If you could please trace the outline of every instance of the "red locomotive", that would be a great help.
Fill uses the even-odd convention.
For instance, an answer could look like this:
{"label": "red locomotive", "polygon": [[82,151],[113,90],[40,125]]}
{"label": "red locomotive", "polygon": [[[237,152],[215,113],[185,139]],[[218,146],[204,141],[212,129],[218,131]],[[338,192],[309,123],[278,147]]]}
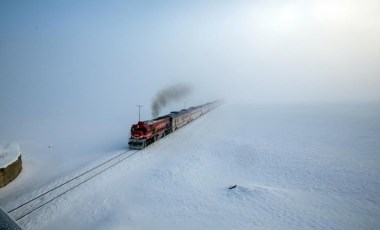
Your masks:
{"label": "red locomotive", "polygon": [[166,117],[167,118],[161,118],[149,121],[140,121],[136,124],[132,125],[131,130],[131,138],[135,144],[141,144],[142,148],[150,144],[169,133],[168,130],[170,130],[171,126],[170,118]]}

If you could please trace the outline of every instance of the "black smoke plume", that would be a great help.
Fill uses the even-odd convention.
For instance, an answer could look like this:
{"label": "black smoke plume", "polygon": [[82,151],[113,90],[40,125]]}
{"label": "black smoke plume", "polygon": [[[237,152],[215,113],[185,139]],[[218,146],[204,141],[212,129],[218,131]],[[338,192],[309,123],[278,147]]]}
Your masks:
{"label": "black smoke plume", "polygon": [[157,94],[152,102],[151,108],[152,112],[152,117],[155,118],[158,116],[162,108],[163,108],[170,103],[176,101],[183,99],[186,96],[191,92],[191,87],[187,85],[183,84],[178,84],[163,89],[157,93]]}

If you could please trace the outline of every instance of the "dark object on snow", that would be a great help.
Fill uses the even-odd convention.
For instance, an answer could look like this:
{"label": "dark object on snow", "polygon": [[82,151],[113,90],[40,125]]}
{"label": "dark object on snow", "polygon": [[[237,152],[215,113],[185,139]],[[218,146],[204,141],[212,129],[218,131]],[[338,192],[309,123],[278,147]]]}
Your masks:
{"label": "dark object on snow", "polygon": [[237,187],[237,185],[232,185],[234,186],[230,186],[229,189],[233,189]]}

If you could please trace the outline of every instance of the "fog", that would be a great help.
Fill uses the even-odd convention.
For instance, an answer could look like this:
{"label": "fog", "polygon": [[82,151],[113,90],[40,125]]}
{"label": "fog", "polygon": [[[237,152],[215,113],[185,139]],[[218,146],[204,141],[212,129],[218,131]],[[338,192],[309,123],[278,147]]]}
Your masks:
{"label": "fog", "polygon": [[326,1],[312,1],[166,1],[106,1],[52,3],[48,2],[0,2],[0,68],[1,82],[0,89],[2,114],[36,114],[88,111],[105,111],[119,107],[134,109],[135,104],[145,104],[147,111],[155,94],[161,89],[172,83],[192,83],[195,92],[186,100],[194,104],[217,98],[224,98],[232,102],[257,103],[273,103],[379,101],[380,80],[378,64],[380,60],[380,3],[376,1]]}
{"label": "fog", "polygon": [[143,105],[142,119],[151,119],[150,106],[156,94],[167,86],[178,84],[192,85],[192,93],[181,101],[172,104],[164,112],[221,98],[231,103],[276,104],[343,102],[363,102],[380,101],[380,72],[378,64],[380,60],[380,2],[371,0],[359,1],[340,0],[288,1],[110,1],[20,2],[0,2],[0,116],[3,133],[9,123],[26,125],[37,120],[45,121],[54,117],[61,117],[64,121],[92,119],[104,123],[104,119],[122,122],[126,125],[137,119],[137,104]]}
{"label": "fog", "polygon": [[175,85],[191,85],[191,93],[182,99],[167,104],[158,115],[218,99],[224,99],[231,104],[273,105],[333,103],[358,103],[379,102],[380,98],[380,1],[328,0],[302,1],[291,0],[223,1],[133,1],[0,1],[0,140],[19,142],[27,169],[34,168],[34,173],[38,174],[48,167],[53,167],[50,177],[77,167],[82,163],[114,149],[126,148],[131,124],[138,119],[138,105],[143,105],[140,116],[143,120],[152,118],[151,105],[157,94],[168,87]]}

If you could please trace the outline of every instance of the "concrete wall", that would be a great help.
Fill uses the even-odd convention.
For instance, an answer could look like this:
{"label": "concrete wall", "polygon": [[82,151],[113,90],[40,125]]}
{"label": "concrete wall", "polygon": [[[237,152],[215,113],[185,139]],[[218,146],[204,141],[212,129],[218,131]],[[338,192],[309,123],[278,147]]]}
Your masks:
{"label": "concrete wall", "polygon": [[4,168],[1,168],[0,171],[0,188],[5,186],[15,179],[18,176],[22,169],[22,167],[21,154],[17,159],[16,161]]}
{"label": "concrete wall", "polygon": [[4,212],[0,207],[0,229],[3,230],[22,230],[20,226],[13,220],[8,216],[6,212]]}

